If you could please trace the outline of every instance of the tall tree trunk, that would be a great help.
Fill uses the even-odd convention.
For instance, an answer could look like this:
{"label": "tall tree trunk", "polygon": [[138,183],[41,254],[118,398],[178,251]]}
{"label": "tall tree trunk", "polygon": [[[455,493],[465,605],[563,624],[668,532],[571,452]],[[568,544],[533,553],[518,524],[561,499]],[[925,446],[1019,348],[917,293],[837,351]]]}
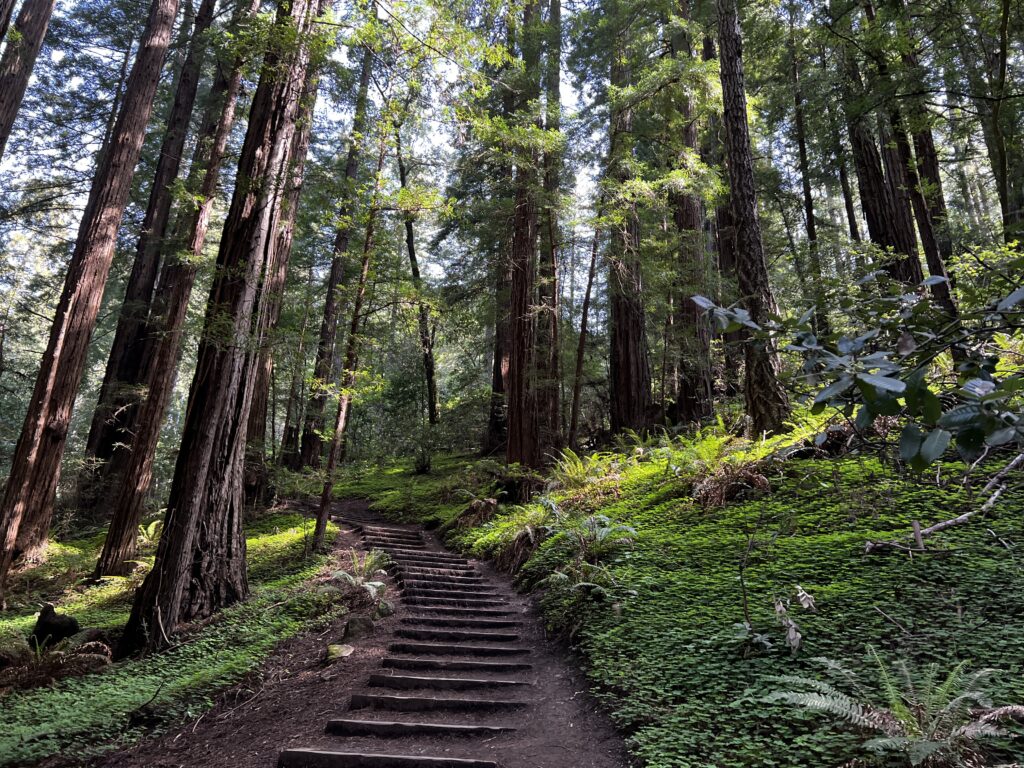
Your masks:
{"label": "tall tree trunk", "polygon": [[307,79],[290,155],[290,167],[286,192],[281,205],[282,211],[275,235],[273,250],[277,265],[276,270],[267,276],[262,290],[267,302],[267,326],[270,331],[260,347],[253,397],[247,428],[247,451],[245,473],[245,497],[247,502],[254,503],[266,499],[268,488],[268,473],[266,451],[266,437],[269,397],[274,368],[274,348],[272,336],[280,318],[299,205],[304,179],[305,165],[312,135],[312,127],[319,80],[319,74],[311,71]]}
{"label": "tall tree trunk", "polygon": [[[511,238],[504,238],[494,267],[494,324],[490,398],[487,431],[485,438],[484,452],[489,455],[507,450],[508,424],[508,403],[507,398],[511,348],[511,271]],[[506,120],[511,120],[516,108],[516,92],[511,88],[504,88],[501,99],[501,116]],[[499,193],[504,194],[513,189],[513,170],[510,162],[501,164],[498,176]],[[516,25],[510,15],[506,22],[506,48],[510,51],[515,49]],[[505,75],[511,75],[511,67],[505,67]]]}
{"label": "tall tree trunk", "polygon": [[78,479],[77,510],[82,519],[96,520],[108,513],[105,502],[108,490],[105,467],[116,450],[127,450],[132,438],[123,428],[134,420],[132,412],[138,406],[143,375],[141,350],[173,203],[173,186],[179,174],[187,134],[195,103],[206,46],[205,34],[213,20],[217,0],[203,0],[194,21],[187,53],[181,67],[175,93],[157,163],[154,179],[141,229],[132,270],[129,277],[96,408],[93,415],[85,451],[85,463]]}
{"label": "tall tree trunk", "polygon": [[[868,118],[858,104],[862,99],[864,89],[858,64],[849,45],[842,38],[839,43],[843,69],[840,80],[843,106],[858,183],[858,190],[871,242],[882,248],[892,248],[895,254],[884,265],[891,276],[902,282],[915,285],[923,279],[914,232],[913,218],[899,162],[892,163],[892,150],[887,147],[884,154],[887,172],[883,170],[883,154],[879,152]],[[887,144],[883,133],[882,144]]]}
{"label": "tall tree trunk", "polygon": [[[679,336],[678,384],[672,416],[678,422],[697,423],[711,414],[713,406],[713,385],[709,326],[701,310],[690,298],[694,294],[706,294],[709,273],[704,236],[704,206],[698,196],[691,194],[679,194],[673,201],[674,222],[681,239],[675,283],[678,289],[678,308],[668,316]],[[700,149],[698,125],[693,106],[691,92],[682,95],[678,110],[682,118],[682,144],[685,153],[697,155]],[[695,53],[689,32],[683,32],[673,37],[673,55],[693,60]],[[689,22],[692,13],[688,0],[679,3],[680,16]],[[680,163],[687,162],[685,154]]]}
{"label": "tall tree trunk", "polygon": [[[218,62],[185,186],[197,202],[194,206],[180,212],[167,245],[168,259],[161,272],[159,285],[147,325],[142,356],[146,396],[134,413],[134,421],[125,428],[133,435],[131,451],[115,451],[107,468],[111,490],[111,520],[96,570],[97,576],[126,574],[136,551],[136,534],[151,483],[154,462],[162,427],[174,388],[188,309],[214,205],[217,200],[220,174],[234,120],[244,61],[237,59],[230,63]],[[260,0],[250,0],[249,6],[239,6],[233,27],[256,12]]]}
{"label": "tall tree trunk", "polygon": [[[405,239],[413,285],[417,295],[417,310],[418,330],[425,380],[427,400],[427,414],[429,424],[436,425],[439,420],[438,400],[432,335],[430,325],[430,308],[423,296],[423,284],[416,252],[414,224],[414,215],[408,211],[404,216]],[[401,136],[401,125],[396,123],[394,127],[396,147],[396,153],[401,189],[408,189],[408,171],[403,154]]]}
{"label": "tall tree trunk", "polygon": [[[16,19],[12,36],[0,59],[0,160],[3,155],[31,77],[36,60],[43,43],[56,0],[25,0]],[[7,22],[0,16],[0,27],[6,27],[13,7],[12,1],[6,9]],[[0,41],[3,41],[3,30],[0,30]],[[0,14],[4,12],[4,8],[0,7]]]}
{"label": "tall tree trunk", "polygon": [[52,517],[56,491],[74,403],[81,381],[91,339],[114,252],[117,230],[129,196],[133,172],[140,153],[152,104],[177,12],[177,0],[153,0],[110,148],[95,174],[36,383],[16,449],[0,509],[0,598],[7,572],[15,555],[37,552],[45,542]]}
{"label": "tall tree trunk", "polygon": [[[537,440],[543,453],[561,446],[561,372],[560,368],[558,267],[561,247],[560,220],[561,153],[548,149],[542,157],[543,179],[542,205],[539,214],[540,241],[537,284],[538,308],[536,328],[535,387]],[[550,133],[560,132],[561,112],[560,85],[562,43],[561,0],[548,0],[548,17],[546,29],[546,57],[543,75],[545,96],[545,130]]]}
{"label": "tall tree trunk", "polygon": [[[755,323],[764,323],[777,309],[769,281],[761,234],[754,180],[753,157],[749,134],[742,54],[742,40],[735,0],[718,0],[719,47],[723,101],[723,124],[725,131],[732,207],[736,224],[739,287],[744,305]],[[788,399],[779,379],[781,365],[778,353],[772,342],[748,340],[745,345],[745,395],[747,411],[755,434],[774,433],[780,430],[789,412]]]}
{"label": "tall tree trunk", "polygon": [[813,294],[815,303],[814,322],[816,332],[821,335],[827,335],[830,329],[825,298],[823,272],[817,234],[817,228],[808,156],[804,114],[805,102],[801,82],[800,53],[795,26],[795,21],[791,18],[789,44],[791,60],[791,77],[794,101],[794,124],[796,135],[808,249],[808,258],[813,284]]}
{"label": "tall tree trunk", "polygon": [[581,308],[580,328],[576,354],[569,427],[567,442],[570,448],[578,448],[579,419],[581,404],[582,386],[591,299],[596,272],[601,232],[598,222],[603,214],[601,201],[598,205],[595,219],[586,287]]}
{"label": "tall tree trunk", "polygon": [[15,0],[0,0],[0,43],[2,43],[7,33],[15,5]]}
{"label": "tall tree trunk", "polygon": [[[609,298],[610,366],[610,418],[612,430],[617,432],[629,429],[642,433],[650,426],[653,404],[641,265],[639,252],[640,236],[640,221],[635,207],[627,200],[618,229],[611,238],[608,255],[610,269],[608,289]],[[613,108],[610,120],[610,176],[619,188],[628,183],[632,176],[630,164],[633,111],[629,104]],[[632,85],[629,65],[616,56],[611,64],[610,83],[619,89]]]}
{"label": "tall tree trunk", "polygon": [[291,40],[282,30],[295,30],[299,44],[271,48],[265,56],[240,157],[236,187],[224,227],[184,428],[169,499],[164,533],[158,547],[154,567],[138,591],[122,642],[123,651],[165,644],[181,623],[206,616],[247,596],[245,544],[242,532],[243,496],[242,478],[248,416],[251,404],[258,355],[251,350],[266,328],[268,305],[260,294],[261,280],[275,269],[272,249],[290,162],[290,152],[309,62],[310,35],[318,4],[310,0],[280,3],[271,40]]}
{"label": "tall tree trunk", "polygon": [[308,278],[299,341],[294,354],[288,399],[286,405],[285,422],[282,433],[281,447],[278,457],[280,465],[297,472],[301,467],[299,453],[299,442],[301,434],[301,404],[304,399],[303,382],[306,359],[306,341],[310,318],[312,290],[314,279],[314,267],[311,262]]}
{"label": "tall tree trunk", "polygon": [[[535,289],[538,230],[538,155],[534,149],[520,148],[517,157],[514,186],[515,191],[511,241],[510,330],[510,348],[507,395],[508,417],[507,462],[530,467],[538,466],[543,458],[537,430],[534,393],[531,386],[536,360],[536,333],[532,301]],[[540,125],[540,115],[534,113],[540,94],[540,41],[538,32],[540,19],[539,0],[527,0],[522,17],[521,47],[523,66],[522,80],[517,93],[517,117],[524,123]]]}
{"label": "tall tree trunk", "polygon": [[[307,405],[300,450],[302,467],[319,467],[323,449],[324,410],[329,397],[327,383],[332,380],[337,361],[338,330],[341,308],[340,293],[352,231],[351,218],[356,196],[356,177],[358,173],[360,152],[367,121],[369,83],[372,75],[373,53],[370,45],[364,46],[351,135],[348,148],[343,179],[342,198],[338,206],[337,217],[339,222],[335,235],[331,267],[326,286],[325,303],[313,371],[313,383]],[[375,5],[371,2],[368,7],[371,16],[375,14]]]}
{"label": "tall tree trunk", "polygon": [[381,189],[383,165],[387,149],[386,129],[382,125],[375,177],[375,185],[368,212],[360,271],[353,302],[345,355],[340,378],[340,391],[333,432],[330,443],[320,506],[314,531],[313,550],[319,551],[323,544],[330,508],[336,467],[343,457],[353,389],[356,381],[364,302],[374,246],[375,227]]}

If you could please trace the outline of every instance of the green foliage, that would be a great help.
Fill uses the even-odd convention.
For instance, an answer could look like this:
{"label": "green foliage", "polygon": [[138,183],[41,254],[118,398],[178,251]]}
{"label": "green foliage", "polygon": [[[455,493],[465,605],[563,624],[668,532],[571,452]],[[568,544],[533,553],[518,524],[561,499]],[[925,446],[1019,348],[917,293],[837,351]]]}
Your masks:
{"label": "green foliage", "polygon": [[863,743],[864,750],[881,765],[927,766],[931,768],[954,768],[984,765],[984,755],[978,751],[982,742],[1015,735],[1000,726],[1003,721],[1024,717],[1024,707],[1013,705],[992,708],[991,694],[995,670],[985,669],[969,672],[967,662],[959,662],[943,676],[938,664],[928,664],[921,674],[915,674],[905,659],[898,659],[891,671],[872,647],[870,654],[875,664],[878,678],[876,696],[845,666],[827,659],[819,659],[828,675],[851,689],[852,695],[821,679],[797,676],[780,676],[776,681],[789,687],[765,696],[765,702],[786,704],[808,711],[827,714],[873,736]]}
{"label": "green foliage", "polygon": [[[769,708],[759,698],[776,689],[779,674],[813,677],[815,657],[826,656],[858,668],[864,664],[864,644],[874,644],[920,668],[936,662],[950,669],[965,658],[975,666],[1000,670],[987,692],[996,703],[1023,700],[1020,658],[1024,650],[1024,618],[1015,598],[1024,585],[1013,551],[1000,543],[1024,535],[1017,515],[990,516],[983,525],[950,529],[929,540],[933,556],[864,555],[864,541],[904,536],[914,518],[928,524],[977,507],[972,488],[946,480],[964,467],[944,464],[937,476],[905,476],[875,458],[854,457],[837,460],[773,459],[791,453],[784,441],[750,442],[729,435],[725,425],[709,427],[695,437],[649,442],[642,457],[615,455],[616,479],[558,491],[527,504],[503,505],[496,516],[474,529],[453,531],[449,540],[462,550],[497,560],[527,551],[529,559],[517,572],[520,585],[543,590],[542,606],[548,624],[571,637],[585,658],[595,692],[629,736],[633,752],[643,764],[663,768],[741,768],[770,765],[804,768],[838,765],[863,755],[862,738],[847,726],[815,719],[798,709]],[[735,454],[770,462],[762,469],[772,492],[757,499],[703,507],[692,500],[694,482],[733,461]],[[415,519],[415,504],[423,504],[423,519],[432,519],[443,504],[408,469],[375,481],[404,519]],[[632,541],[596,563],[589,563],[565,527],[577,524],[585,531],[627,525],[617,533]],[[439,494],[488,477],[473,464],[429,486]],[[793,602],[786,611],[801,633],[799,653],[793,654],[776,606]],[[990,743],[990,759],[1009,763],[1024,756],[1012,743],[998,739]],[[739,576],[742,561],[752,631],[767,643],[736,637],[745,619]],[[824,427],[825,416],[798,416],[800,438],[811,437]],[[1010,490],[1003,509],[1021,503],[1021,492]],[[806,607],[800,593],[813,595],[814,611]],[[415,502],[398,504],[406,493],[416,494]]]}
{"label": "green foliage", "polygon": [[376,604],[383,598],[387,590],[387,586],[383,579],[386,575],[384,569],[391,559],[384,553],[376,549],[361,555],[356,549],[349,549],[349,569],[332,572],[331,580],[341,583],[352,590],[363,592],[370,602]]}
{"label": "green foliage", "polygon": [[[152,727],[149,717],[142,712],[155,713],[159,725],[198,714],[211,705],[213,694],[251,672],[282,640],[319,625],[346,609],[332,592],[308,588],[327,561],[326,556],[306,556],[306,541],[312,534],[312,521],[295,514],[270,514],[253,521],[246,529],[252,599],[221,612],[215,621],[186,636],[187,641],[160,655],[120,662],[101,673],[63,679],[50,687],[9,693],[0,703],[0,766],[24,765],[55,755],[82,760],[137,739]],[[117,628],[125,623],[135,585],[128,579],[106,579],[97,585],[71,589],[56,602],[60,611],[76,615],[83,627]],[[94,564],[102,540],[98,536],[86,542],[51,543],[51,560],[37,568],[48,571],[70,556]],[[33,614],[22,608],[20,615],[5,615],[0,622],[0,634],[14,634],[23,638],[35,620]],[[332,523],[327,534],[333,539],[339,529]]]}

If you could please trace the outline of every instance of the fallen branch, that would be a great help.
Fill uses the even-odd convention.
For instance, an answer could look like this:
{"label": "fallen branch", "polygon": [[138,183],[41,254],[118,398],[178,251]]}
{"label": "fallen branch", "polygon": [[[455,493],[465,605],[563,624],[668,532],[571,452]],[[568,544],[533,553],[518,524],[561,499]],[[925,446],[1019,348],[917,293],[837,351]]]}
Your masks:
{"label": "fallen branch", "polygon": [[988,481],[982,492],[990,494],[986,501],[977,509],[962,514],[954,518],[943,521],[924,529],[920,529],[916,522],[913,534],[907,537],[911,541],[917,546],[911,547],[897,541],[868,541],[865,545],[865,553],[870,554],[887,549],[897,549],[913,552],[924,552],[923,540],[930,535],[952,527],[964,524],[977,515],[987,513],[996,503],[1006,488],[1006,476],[1011,472],[1024,464],[1024,453],[1018,455]]}

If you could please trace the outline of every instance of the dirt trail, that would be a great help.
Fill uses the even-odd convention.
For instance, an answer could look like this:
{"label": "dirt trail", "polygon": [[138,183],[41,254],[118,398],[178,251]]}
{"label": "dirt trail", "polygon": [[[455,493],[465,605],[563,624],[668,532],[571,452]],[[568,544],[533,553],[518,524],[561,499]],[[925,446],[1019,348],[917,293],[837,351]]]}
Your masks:
{"label": "dirt trail", "polygon": [[527,598],[516,594],[505,577],[482,563],[448,553],[420,527],[381,522],[361,505],[347,503],[336,518],[343,530],[341,545],[387,550],[395,563],[391,573],[399,592],[394,616],[377,624],[373,636],[352,642],[357,652],[325,672],[320,662],[325,644],[340,637],[340,624],[318,637],[297,638],[281,648],[263,671],[261,693],[223,701],[203,718],[174,732],[104,759],[104,767],[315,768],[625,768],[629,763],[621,738],[587,693],[585,679],[566,662],[564,651],[545,637],[542,623]]}

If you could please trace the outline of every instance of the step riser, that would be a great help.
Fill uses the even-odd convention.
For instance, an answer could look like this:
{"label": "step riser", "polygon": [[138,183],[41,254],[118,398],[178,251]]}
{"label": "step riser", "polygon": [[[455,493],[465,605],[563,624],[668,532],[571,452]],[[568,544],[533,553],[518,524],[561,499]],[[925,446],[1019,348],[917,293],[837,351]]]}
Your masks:
{"label": "step riser", "polygon": [[401,643],[391,644],[388,649],[391,653],[434,655],[469,656],[521,656],[529,653],[529,648],[521,648],[477,646],[447,644]]}
{"label": "step riser", "polygon": [[429,641],[443,641],[450,642],[463,641],[486,642],[514,642],[519,640],[520,636],[514,633],[489,633],[453,630],[433,629],[419,629],[402,627],[395,630],[395,635],[402,638]]}
{"label": "step riser", "polygon": [[508,608],[504,609],[484,608],[462,608],[431,605],[427,606],[415,606],[418,615],[430,615],[440,617],[496,618],[518,615],[519,611]]}
{"label": "step riser", "polygon": [[499,600],[469,599],[454,599],[430,597],[408,597],[404,601],[407,605],[424,606],[470,607],[497,607],[507,604],[503,601]]}
{"label": "step riser", "polygon": [[501,596],[493,590],[475,590],[408,587],[404,587],[403,592],[408,597],[442,598],[459,600],[466,599],[473,600],[477,599],[500,600]]}
{"label": "step riser", "polygon": [[444,678],[433,678],[409,676],[395,676],[383,674],[375,674],[370,676],[369,685],[373,687],[386,688],[398,690],[408,690],[425,689],[451,691],[462,691],[488,689],[504,689],[524,686],[529,684],[524,682],[504,680],[491,681],[476,679]]}
{"label": "step riser", "polygon": [[498,768],[497,763],[490,761],[449,758],[432,758],[416,756],[384,755],[333,752],[322,750],[291,749],[283,751],[279,757],[278,768]]}
{"label": "step riser", "polygon": [[346,736],[374,736],[382,738],[397,738],[414,735],[459,736],[483,736],[500,734],[517,730],[512,726],[460,725],[435,724],[404,722],[331,720],[327,723],[326,732],[333,735]]}
{"label": "step riser", "polygon": [[445,628],[454,627],[489,629],[510,629],[520,627],[522,623],[516,620],[504,619],[493,619],[449,618],[442,618],[426,616],[408,616],[401,619],[400,623],[406,625],[417,625],[441,627]]}
{"label": "step riser", "polygon": [[433,589],[460,590],[470,592],[494,592],[493,588],[488,583],[480,583],[464,582],[444,579],[440,578],[435,580],[425,579],[418,579],[400,578],[398,580],[402,586],[411,589]]}
{"label": "step riser", "polygon": [[467,672],[490,672],[495,673],[524,672],[532,670],[532,665],[527,663],[508,662],[454,661],[442,661],[430,659],[415,659],[385,658],[382,662],[382,667],[410,671]]}
{"label": "step riser", "polygon": [[527,702],[466,699],[443,699],[424,697],[377,696],[361,694],[355,694],[351,697],[350,710],[369,708],[408,712],[441,711],[477,711],[487,709],[517,709],[525,706]]}

